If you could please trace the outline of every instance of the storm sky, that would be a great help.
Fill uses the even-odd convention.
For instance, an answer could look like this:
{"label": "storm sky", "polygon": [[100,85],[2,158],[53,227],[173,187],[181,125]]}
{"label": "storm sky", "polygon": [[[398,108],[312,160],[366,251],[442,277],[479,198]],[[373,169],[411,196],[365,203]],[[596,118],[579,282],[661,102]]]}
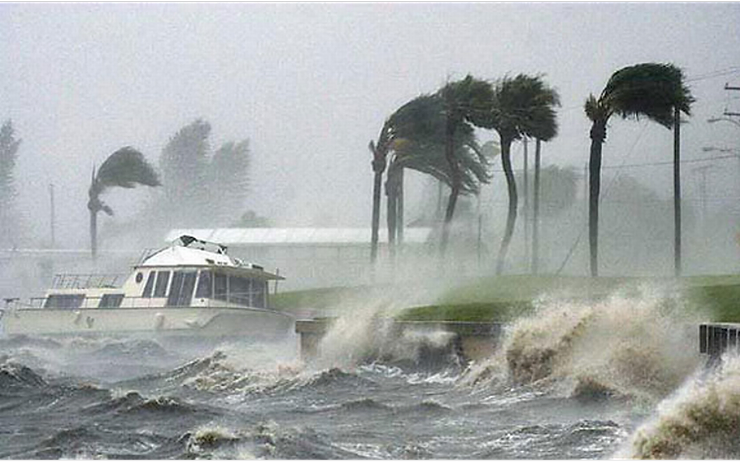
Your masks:
{"label": "storm sky", "polygon": [[[724,91],[724,84],[740,85],[740,4],[618,4],[464,4],[4,4],[0,5],[0,120],[12,119],[22,143],[16,177],[22,206],[40,238],[48,225],[48,183],[55,183],[58,203],[58,233],[76,245],[85,246],[87,225],[87,189],[92,166],[123,145],[139,148],[154,163],[173,132],[199,117],[212,123],[212,144],[249,137],[253,154],[252,189],[248,206],[279,224],[369,226],[372,180],[368,142],[377,136],[385,117],[406,101],[469,73],[486,80],[519,73],[542,74],[561,93],[560,135],[545,147],[546,164],[574,165],[580,172],[588,158],[589,125],[581,106],[590,92],[599,93],[612,72],[623,66],[649,61],[674,63],[685,71],[697,102],[682,135],[686,160],[714,154],[701,151],[705,146],[738,147],[740,130],[729,123],[707,124],[706,120],[727,110],[740,112],[740,92]],[[672,158],[672,132],[648,122],[626,122],[614,118],[604,148],[605,164],[666,161]],[[126,218],[146,196],[143,192],[113,191],[106,198]],[[670,194],[671,168],[631,171],[664,195]],[[494,133],[480,133],[482,142],[497,137]],[[726,178],[726,188],[733,188],[736,174]],[[691,195],[691,175],[687,172],[687,194]],[[735,172],[736,162],[720,165]],[[487,193],[505,198],[504,189]]]}

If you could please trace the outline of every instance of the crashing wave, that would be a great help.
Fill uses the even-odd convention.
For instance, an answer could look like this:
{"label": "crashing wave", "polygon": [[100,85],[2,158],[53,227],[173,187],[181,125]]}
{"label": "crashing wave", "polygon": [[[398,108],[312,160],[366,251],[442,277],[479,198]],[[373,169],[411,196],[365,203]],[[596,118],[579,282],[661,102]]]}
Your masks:
{"label": "crashing wave", "polygon": [[697,335],[695,327],[701,315],[684,308],[678,297],[666,295],[658,291],[644,289],[638,294],[629,296],[618,294],[594,303],[540,300],[534,313],[518,320],[506,329],[501,348],[490,360],[471,366],[461,378],[459,384],[472,386],[511,383],[522,385],[543,382],[555,385],[569,396],[587,399],[598,399],[611,396],[627,396],[653,400],[665,396],[678,386],[699,362],[699,354],[686,349],[685,345]]}
{"label": "crashing wave", "polygon": [[726,357],[716,370],[711,371],[705,376],[698,374],[690,378],[679,391],[659,405],[657,414],[654,418],[637,429],[630,441],[627,449],[621,452],[631,452],[626,457],[650,459],[674,459],[679,458],[702,459],[740,459],[740,357]]}
{"label": "crashing wave", "polygon": [[42,377],[29,367],[9,361],[5,358],[0,358],[0,391],[9,389],[28,388],[36,388],[45,386],[47,383]]}

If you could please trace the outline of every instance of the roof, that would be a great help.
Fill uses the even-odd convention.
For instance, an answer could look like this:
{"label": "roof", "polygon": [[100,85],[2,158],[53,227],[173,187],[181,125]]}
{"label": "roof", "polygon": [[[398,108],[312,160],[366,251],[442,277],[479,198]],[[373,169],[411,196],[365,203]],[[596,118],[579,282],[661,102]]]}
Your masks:
{"label": "roof", "polygon": [[[225,245],[366,245],[370,245],[371,232],[370,228],[218,228],[214,229],[202,228],[200,229],[173,229],[167,235],[166,240],[171,241],[182,235],[189,235],[200,239]],[[432,233],[432,228],[404,228],[404,243],[417,244],[424,244]],[[379,242],[387,243],[387,229],[379,229]]]}
{"label": "roof", "polygon": [[216,267],[250,272],[266,279],[284,279],[284,278],[265,271],[262,268],[252,264],[242,262],[223,253],[217,253],[195,248],[190,248],[177,245],[173,245],[160,250],[144,260],[139,266],[146,267],[200,266]]}

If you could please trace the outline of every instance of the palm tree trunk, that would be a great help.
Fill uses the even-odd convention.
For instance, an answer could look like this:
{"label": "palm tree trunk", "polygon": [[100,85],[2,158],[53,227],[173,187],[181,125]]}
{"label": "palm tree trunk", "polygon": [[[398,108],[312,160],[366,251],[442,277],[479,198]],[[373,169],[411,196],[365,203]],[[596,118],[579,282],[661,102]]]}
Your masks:
{"label": "palm tree trunk", "polygon": [[[374,173],[373,196],[373,204],[371,230],[371,266],[375,264],[377,260],[379,241],[379,232],[380,210],[381,197],[382,177],[386,167],[386,156],[384,151],[371,140],[368,146],[373,156],[372,167]],[[382,131],[380,138],[382,140]]]}
{"label": "palm tree trunk", "polygon": [[681,276],[682,267],[681,258],[682,249],[681,246],[681,195],[680,172],[680,111],[677,106],[674,110],[674,240],[674,269],[676,278]]}
{"label": "palm tree trunk", "polygon": [[388,172],[388,176],[386,182],[387,208],[387,217],[388,240],[389,256],[392,264],[395,264],[396,248],[397,222],[397,191],[396,184],[397,174],[391,166]]}
{"label": "palm tree trunk", "polygon": [[97,255],[97,211],[90,209],[90,221],[89,225],[90,229],[91,247],[91,254],[94,261]]}
{"label": "palm tree trunk", "polygon": [[382,172],[375,171],[374,175],[373,198],[371,242],[371,263],[375,263],[377,259],[378,243],[379,225],[380,203],[381,198],[380,197],[382,178]]}
{"label": "palm tree trunk", "polygon": [[461,189],[461,175],[458,163],[454,155],[454,136],[455,128],[454,123],[448,115],[447,121],[445,155],[450,168],[451,178],[451,189],[444,220],[440,245],[440,255],[444,258],[446,252],[451,224],[453,218],[457,200]]}
{"label": "palm tree trunk", "polygon": [[509,200],[507,220],[504,234],[499,252],[496,269],[496,274],[499,275],[502,273],[506,257],[512,236],[517,216],[518,199],[515,180],[513,173],[511,164],[510,151],[512,140],[507,138],[501,137],[501,151],[502,165],[507,183]]}
{"label": "palm tree trunk", "polygon": [[533,207],[532,240],[532,274],[538,274],[539,254],[539,210],[540,188],[541,145],[541,140],[536,138],[535,155],[534,180]]}
{"label": "palm tree trunk", "polygon": [[396,222],[397,234],[397,243],[399,250],[402,249],[404,237],[404,169],[401,168],[398,175],[397,192],[397,218]]}
{"label": "palm tree trunk", "polygon": [[598,277],[598,229],[599,207],[600,181],[600,173],[602,157],[602,144],[606,134],[606,121],[600,121],[598,120],[593,122],[591,133],[591,142],[589,166],[589,239],[590,267],[591,277]]}

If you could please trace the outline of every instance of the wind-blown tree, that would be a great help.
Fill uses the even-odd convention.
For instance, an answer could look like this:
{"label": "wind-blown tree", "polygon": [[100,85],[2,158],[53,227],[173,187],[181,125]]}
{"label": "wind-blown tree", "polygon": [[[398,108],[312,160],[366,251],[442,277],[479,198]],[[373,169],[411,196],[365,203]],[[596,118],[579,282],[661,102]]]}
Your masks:
{"label": "wind-blown tree", "polygon": [[531,76],[520,74],[513,78],[505,77],[494,84],[490,120],[487,125],[497,131],[500,138],[502,165],[506,180],[509,200],[506,226],[498,257],[496,269],[497,275],[502,272],[516,221],[518,202],[516,183],[511,164],[511,143],[526,136],[548,141],[556,136],[558,129],[555,108],[560,105],[558,92],[546,85],[541,76]]}
{"label": "wind-blown tree", "polygon": [[[388,218],[389,230],[392,236],[396,232],[400,243],[400,233],[403,225],[402,221],[403,199],[403,176],[397,173],[407,169],[411,169],[431,176],[447,186],[452,187],[452,176],[443,143],[407,139],[397,140],[388,168],[389,198],[389,208]],[[490,171],[491,155],[487,155],[486,150],[479,146],[472,132],[462,133],[454,139],[455,156],[459,164],[461,175],[460,195],[479,195],[481,185],[490,182],[491,176]]]}
{"label": "wind-blown tree", "polygon": [[[620,69],[613,74],[598,98],[591,94],[585,104],[585,113],[592,122],[590,133],[591,142],[589,164],[589,243],[591,276],[598,277],[598,229],[600,182],[600,175],[602,156],[602,145],[606,138],[608,121],[612,115],[617,114],[625,119],[645,117],[669,129],[673,128],[677,113],[690,114],[690,107],[694,99],[685,83],[682,71],[672,64],[643,63]],[[673,165],[676,170],[679,165]]]}
{"label": "wind-blown tree", "polygon": [[15,209],[15,203],[16,193],[14,174],[18,151],[22,140],[16,138],[14,129],[11,120],[7,120],[0,129],[0,232],[5,236],[12,236],[11,231],[16,224]]}
{"label": "wind-blown tree", "polygon": [[440,255],[445,255],[449,235],[450,227],[458,197],[462,190],[463,178],[460,158],[456,155],[455,142],[456,137],[472,133],[475,127],[490,128],[493,97],[493,90],[489,82],[477,79],[469,75],[461,80],[448,83],[438,91],[437,95],[443,102],[445,118],[445,155],[449,168],[451,190],[446,210],[440,245]]}
{"label": "wind-blown tree", "polygon": [[419,96],[399,109],[392,119],[394,128],[393,151],[388,170],[389,186],[389,231],[392,235],[400,229],[402,225],[396,215],[402,208],[402,197],[397,197],[402,191],[402,169],[409,168],[433,176],[443,183],[453,188],[455,175],[453,168],[457,169],[459,183],[456,194],[478,194],[481,183],[490,182],[489,160],[477,142],[472,126],[468,124],[462,124],[456,131],[452,141],[454,163],[450,163],[447,148],[448,141],[446,131],[448,122],[445,109],[445,104],[439,94]]}
{"label": "wind-blown tree", "polygon": [[133,188],[137,185],[143,185],[152,187],[161,186],[157,173],[140,152],[128,145],[116,151],[107,158],[97,171],[93,170],[91,185],[88,192],[89,198],[87,206],[90,212],[90,224],[91,252],[94,259],[97,253],[97,215],[101,210],[112,217],[114,211],[107,205],[101,201],[100,196],[111,187]]}
{"label": "wind-blown tree", "polygon": [[206,121],[198,119],[180,129],[176,134],[172,136],[162,151],[159,160],[160,169],[162,176],[164,202],[159,205],[159,214],[171,219],[170,225],[181,226],[187,226],[196,225],[204,221],[209,211],[208,198],[204,191],[207,187],[208,156],[210,148],[209,138],[211,131],[211,125]]}
{"label": "wind-blown tree", "polygon": [[[453,186],[453,176],[446,150],[446,134],[447,120],[444,103],[439,94],[417,96],[396,110],[386,121],[376,143],[371,141],[369,146],[374,157],[373,164],[375,175],[373,210],[373,221],[372,254],[374,260],[377,250],[377,238],[379,226],[380,190],[383,172],[390,158],[386,188],[388,195],[388,212],[389,238],[392,250],[398,228],[398,212],[403,203],[397,196],[402,193],[402,172],[405,167],[433,176],[443,183]],[[480,182],[490,181],[487,158],[476,143],[472,126],[465,124],[457,129],[452,141],[453,157],[457,160],[454,164],[459,173],[458,194],[477,194]]]}
{"label": "wind-blown tree", "polygon": [[207,215],[216,223],[226,225],[236,220],[242,214],[249,191],[249,178],[248,173],[250,162],[249,139],[238,142],[226,142],[213,155],[207,169],[207,180],[209,195],[209,208],[211,212]]}

